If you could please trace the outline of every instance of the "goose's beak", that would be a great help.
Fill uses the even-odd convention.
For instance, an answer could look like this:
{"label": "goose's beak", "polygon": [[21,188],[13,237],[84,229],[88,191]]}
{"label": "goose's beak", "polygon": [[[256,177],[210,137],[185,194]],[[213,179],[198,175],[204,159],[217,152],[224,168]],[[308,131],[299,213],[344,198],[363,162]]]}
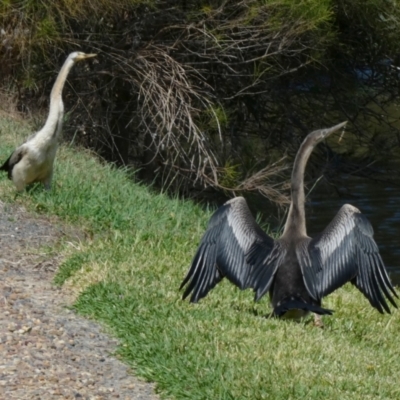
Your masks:
{"label": "goose's beak", "polygon": [[331,135],[331,134],[345,126],[347,123],[347,121],[345,121],[332,127],[328,128],[322,130],[322,133],[324,137],[325,138]]}
{"label": "goose's beak", "polygon": [[88,54],[84,53],[80,53],[75,60],[76,61],[80,61],[88,58],[92,58],[97,56],[97,54],[92,53]]}
{"label": "goose's beak", "polygon": [[97,54],[91,53],[89,54],[85,54],[84,58],[86,59],[87,58],[92,58],[97,56]]}

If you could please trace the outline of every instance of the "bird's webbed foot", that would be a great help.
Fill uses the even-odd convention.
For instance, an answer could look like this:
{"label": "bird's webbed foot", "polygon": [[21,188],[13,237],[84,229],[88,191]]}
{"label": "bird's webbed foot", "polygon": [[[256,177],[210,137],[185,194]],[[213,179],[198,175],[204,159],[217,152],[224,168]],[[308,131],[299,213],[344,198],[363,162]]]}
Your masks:
{"label": "bird's webbed foot", "polygon": [[324,329],[324,324],[322,320],[322,316],[318,314],[314,314],[314,326],[320,328]]}

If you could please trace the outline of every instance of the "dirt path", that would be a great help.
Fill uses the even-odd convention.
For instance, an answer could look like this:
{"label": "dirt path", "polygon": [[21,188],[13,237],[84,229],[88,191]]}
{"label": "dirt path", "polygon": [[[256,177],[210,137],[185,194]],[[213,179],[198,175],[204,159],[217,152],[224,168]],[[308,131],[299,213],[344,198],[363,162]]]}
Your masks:
{"label": "dirt path", "polygon": [[159,399],[154,393],[154,386],[140,381],[128,373],[130,369],[110,355],[115,351],[117,342],[107,336],[97,324],[80,317],[64,307],[68,304],[68,296],[60,289],[53,286],[51,282],[59,262],[57,254],[51,255],[40,253],[40,248],[45,245],[50,245],[66,234],[61,229],[45,219],[35,218],[19,208],[5,205],[0,202],[0,399],[36,400],[61,399],[131,399],[152,400]]}

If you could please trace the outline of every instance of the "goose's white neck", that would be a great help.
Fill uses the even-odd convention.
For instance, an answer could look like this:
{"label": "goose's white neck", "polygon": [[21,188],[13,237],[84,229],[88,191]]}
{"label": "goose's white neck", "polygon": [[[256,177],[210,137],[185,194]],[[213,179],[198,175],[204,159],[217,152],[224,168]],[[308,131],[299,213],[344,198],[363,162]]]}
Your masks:
{"label": "goose's white neck", "polygon": [[66,79],[71,69],[74,64],[74,60],[69,56],[64,63],[57,77],[52,89],[50,97],[50,107],[48,117],[44,126],[36,135],[36,139],[43,141],[49,140],[53,138],[57,139],[58,135],[61,130],[61,126],[63,115],[64,108],[62,98],[62,91],[64,87]]}

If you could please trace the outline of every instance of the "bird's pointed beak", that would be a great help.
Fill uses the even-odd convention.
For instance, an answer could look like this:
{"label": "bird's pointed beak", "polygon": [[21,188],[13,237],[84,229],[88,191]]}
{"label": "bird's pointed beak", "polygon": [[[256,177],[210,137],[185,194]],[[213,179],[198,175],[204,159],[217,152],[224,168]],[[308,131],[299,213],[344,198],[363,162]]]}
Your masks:
{"label": "bird's pointed beak", "polygon": [[[345,121],[341,123],[329,128],[323,129],[322,132],[323,137],[325,138],[329,136],[336,131],[344,127],[347,123],[347,121]],[[343,134],[342,132],[342,134],[341,137]]]}
{"label": "bird's pointed beak", "polygon": [[85,53],[80,53],[75,60],[77,63],[77,61],[81,61],[86,59],[96,57],[97,55],[98,54],[91,53],[87,54]]}

